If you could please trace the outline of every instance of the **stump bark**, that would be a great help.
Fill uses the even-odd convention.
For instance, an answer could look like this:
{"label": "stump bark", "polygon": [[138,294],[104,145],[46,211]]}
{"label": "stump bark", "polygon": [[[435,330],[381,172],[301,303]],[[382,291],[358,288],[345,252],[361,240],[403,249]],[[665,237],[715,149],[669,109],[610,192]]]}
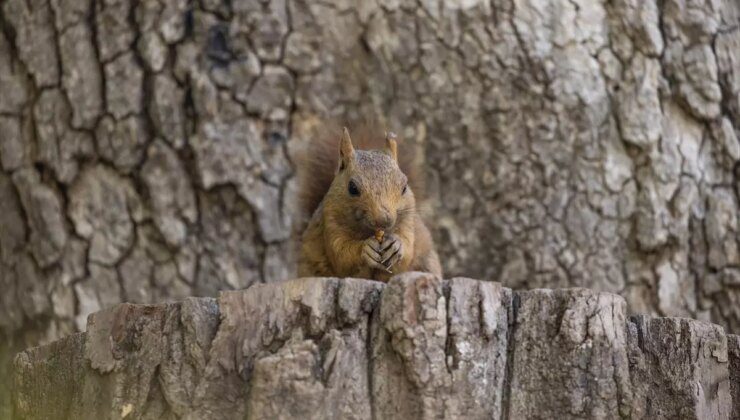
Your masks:
{"label": "stump bark", "polygon": [[424,273],[407,273],[394,278],[387,284],[358,279],[308,278],[255,286],[243,291],[224,292],[217,298],[189,298],[179,303],[148,305],[121,304],[89,316],[87,330],[48,345],[30,349],[16,355],[14,406],[17,419],[225,418],[322,419],[492,419],[553,418],[576,419],[738,419],[738,337],[713,324],[681,318],[627,317],[625,300],[617,295],[583,289],[513,291],[497,283],[460,278],[445,280]]}

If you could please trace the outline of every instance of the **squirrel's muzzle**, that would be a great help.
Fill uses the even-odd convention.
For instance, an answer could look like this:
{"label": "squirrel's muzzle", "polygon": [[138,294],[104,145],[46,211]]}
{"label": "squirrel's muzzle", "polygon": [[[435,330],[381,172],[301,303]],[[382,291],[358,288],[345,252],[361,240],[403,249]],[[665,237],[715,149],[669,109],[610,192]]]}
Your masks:
{"label": "squirrel's muzzle", "polygon": [[384,209],[379,211],[377,215],[373,219],[372,223],[372,227],[376,230],[390,230],[394,226],[395,222],[395,218],[388,209]]}

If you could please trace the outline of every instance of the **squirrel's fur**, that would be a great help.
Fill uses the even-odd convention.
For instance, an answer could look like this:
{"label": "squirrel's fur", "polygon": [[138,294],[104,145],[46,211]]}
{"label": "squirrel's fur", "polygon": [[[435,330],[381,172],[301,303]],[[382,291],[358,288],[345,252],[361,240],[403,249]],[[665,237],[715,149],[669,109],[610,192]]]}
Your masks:
{"label": "squirrel's fur", "polygon": [[[398,151],[395,138],[373,133],[369,126],[353,132],[351,140],[348,130],[343,133],[336,131],[314,137],[298,156],[296,162],[301,211],[310,218],[300,243],[299,275],[303,277],[312,276],[357,277],[386,280],[393,274],[408,271],[426,271],[441,275],[441,270],[430,234],[417,211],[416,202],[419,193],[423,193],[423,184],[411,150],[402,142]],[[384,251],[388,254],[395,253],[399,254],[384,262],[381,267],[367,262],[367,253],[375,255],[373,261],[380,262]],[[386,239],[382,244],[372,240],[374,232],[385,231]],[[354,184],[356,195],[351,194],[350,182]]]}

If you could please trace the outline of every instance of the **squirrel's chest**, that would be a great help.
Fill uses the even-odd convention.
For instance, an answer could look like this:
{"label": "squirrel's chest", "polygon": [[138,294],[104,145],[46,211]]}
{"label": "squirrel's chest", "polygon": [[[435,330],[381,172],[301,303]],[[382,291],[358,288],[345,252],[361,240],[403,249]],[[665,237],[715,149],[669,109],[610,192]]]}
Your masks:
{"label": "squirrel's chest", "polygon": [[339,277],[349,277],[369,279],[378,281],[387,282],[394,274],[387,273],[380,270],[372,269],[360,263],[352,267],[347,270],[344,273],[336,275]]}

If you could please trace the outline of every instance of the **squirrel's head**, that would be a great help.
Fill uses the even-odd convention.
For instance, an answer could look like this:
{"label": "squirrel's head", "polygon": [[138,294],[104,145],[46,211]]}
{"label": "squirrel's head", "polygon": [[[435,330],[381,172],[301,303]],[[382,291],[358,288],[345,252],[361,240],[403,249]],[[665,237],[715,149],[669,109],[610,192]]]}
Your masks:
{"label": "squirrel's head", "polygon": [[398,165],[397,145],[394,133],[386,133],[386,144],[384,150],[355,150],[352,143],[348,130],[344,128],[340,144],[338,169],[327,195],[332,198],[325,202],[326,208],[334,222],[347,227],[347,231],[358,237],[358,239],[369,237],[377,230],[392,232],[396,226],[415,212],[415,199],[407,178]]}

